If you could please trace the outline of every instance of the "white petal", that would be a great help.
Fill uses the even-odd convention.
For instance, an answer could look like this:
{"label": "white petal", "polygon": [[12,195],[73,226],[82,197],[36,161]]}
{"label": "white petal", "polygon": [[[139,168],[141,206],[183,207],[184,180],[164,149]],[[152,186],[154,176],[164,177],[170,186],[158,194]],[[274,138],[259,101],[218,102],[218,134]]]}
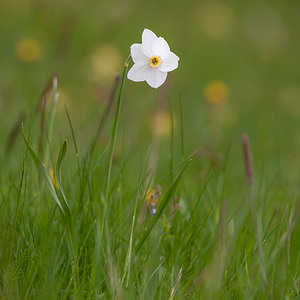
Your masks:
{"label": "white petal", "polygon": [[167,73],[165,72],[163,72],[158,69],[151,69],[145,74],[146,76],[146,81],[151,87],[156,88],[157,88],[162,85],[165,81],[167,77]]}
{"label": "white petal", "polygon": [[135,43],[130,47],[131,51],[131,53],[132,59],[134,63],[142,62],[147,63],[149,62],[149,57],[146,56],[143,51],[143,47],[142,44],[139,44]]}
{"label": "white petal", "polygon": [[161,57],[166,56],[170,53],[170,48],[168,44],[165,40],[164,38],[160,37],[152,44],[151,49],[151,56],[157,55]]}
{"label": "white petal", "polygon": [[132,68],[128,71],[127,75],[127,78],[131,80],[136,82],[140,82],[146,80],[147,75],[147,71],[149,71],[150,67],[149,65],[141,63],[137,63],[132,66]]}
{"label": "white petal", "polygon": [[164,72],[169,72],[175,70],[178,66],[179,57],[175,54],[172,52],[168,52],[170,53],[166,56],[162,57],[162,65],[158,69]]}
{"label": "white petal", "polygon": [[150,58],[154,55],[153,52],[153,45],[157,42],[158,38],[152,31],[148,29],[144,29],[142,36],[142,42],[143,52]]}
{"label": "white petal", "polygon": [[158,38],[152,31],[148,29],[144,29],[143,33],[142,34],[142,44],[147,47],[150,47]]}

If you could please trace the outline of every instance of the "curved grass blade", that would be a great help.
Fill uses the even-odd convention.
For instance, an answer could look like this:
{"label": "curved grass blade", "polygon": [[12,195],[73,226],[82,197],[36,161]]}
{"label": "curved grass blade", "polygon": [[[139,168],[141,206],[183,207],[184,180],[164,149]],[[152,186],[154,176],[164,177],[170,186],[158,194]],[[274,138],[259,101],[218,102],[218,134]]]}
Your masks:
{"label": "curved grass blade", "polygon": [[108,168],[105,187],[105,201],[108,201],[110,182],[112,167],[113,157],[115,146],[118,128],[120,114],[122,99],[123,92],[125,84],[126,75],[129,63],[131,60],[131,55],[129,55],[129,56],[125,62],[123,70],[123,72],[120,89],[119,91],[119,95],[116,109],[112,135],[111,143],[109,153],[108,164]]}
{"label": "curved grass blade", "polygon": [[82,187],[82,168],[80,162],[79,156],[79,152],[78,149],[75,135],[73,127],[69,113],[67,108],[65,104],[65,110],[67,117],[69,125],[71,130],[72,138],[75,150],[76,158],[77,159],[78,171],[81,185]]}
{"label": "curved grass blade", "polygon": [[61,168],[63,160],[65,157],[67,150],[67,141],[65,140],[62,145],[58,156],[56,167],[56,171],[57,181],[59,188],[59,190],[62,196],[64,201],[63,205],[65,210],[65,218],[70,230],[71,236],[70,243],[71,241],[71,250],[73,254],[74,258],[77,257],[78,250],[77,243],[75,226],[73,216],[71,211],[67,200],[65,194],[62,184],[61,175]]}
{"label": "curved grass blade", "polygon": [[56,172],[57,180],[59,188],[60,191],[63,197],[63,199],[68,210],[70,211],[68,203],[66,199],[64,191],[62,186],[61,175],[61,168],[62,162],[65,157],[67,150],[67,144],[66,139],[61,147],[58,157],[56,167]]}
{"label": "curved grass blade", "polygon": [[63,206],[60,201],[57,195],[53,185],[50,177],[45,167],[45,166],[38,156],[30,145],[26,137],[24,131],[24,127],[22,123],[22,132],[23,138],[31,156],[38,170],[42,175],[45,181],[47,187],[54,199],[58,205],[64,216],[65,214],[65,212]]}

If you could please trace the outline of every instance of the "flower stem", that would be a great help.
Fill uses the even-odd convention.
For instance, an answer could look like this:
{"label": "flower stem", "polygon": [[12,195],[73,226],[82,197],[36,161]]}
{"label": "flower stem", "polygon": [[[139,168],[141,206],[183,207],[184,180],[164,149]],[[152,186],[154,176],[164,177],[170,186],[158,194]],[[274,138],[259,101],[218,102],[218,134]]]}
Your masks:
{"label": "flower stem", "polygon": [[105,201],[108,201],[109,188],[110,182],[111,173],[113,156],[114,152],[115,145],[118,127],[120,111],[121,108],[122,96],[124,88],[126,75],[128,67],[129,64],[131,59],[131,55],[129,55],[129,56],[125,62],[123,72],[121,84],[119,94],[117,106],[116,111],[113,128],[112,137],[109,154],[108,167],[106,182],[105,189]]}

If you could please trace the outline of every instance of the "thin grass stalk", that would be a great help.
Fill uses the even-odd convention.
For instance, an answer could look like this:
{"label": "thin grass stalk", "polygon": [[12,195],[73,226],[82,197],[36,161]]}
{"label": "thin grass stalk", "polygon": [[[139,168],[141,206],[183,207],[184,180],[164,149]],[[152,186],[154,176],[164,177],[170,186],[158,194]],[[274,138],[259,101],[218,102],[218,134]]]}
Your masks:
{"label": "thin grass stalk", "polygon": [[250,148],[250,144],[248,135],[245,132],[242,136],[242,141],[244,153],[245,168],[249,190],[249,194],[248,196],[251,213],[252,217],[252,221],[254,228],[256,239],[257,248],[258,256],[258,260],[259,268],[264,285],[265,289],[269,295],[269,298],[273,298],[268,287],[268,281],[264,261],[263,249],[262,244],[261,235],[259,230],[257,213],[255,208],[254,191],[253,170],[252,157]]}
{"label": "thin grass stalk", "polygon": [[181,92],[179,95],[179,101],[180,117],[180,123],[181,139],[181,159],[184,160],[184,135],[183,116],[182,99]]}
{"label": "thin grass stalk", "polygon": [[6,141],[6,152],[5,150],[4,154],[10,153],[11,149],[12,150],[15,143],[20,133],[20,128],[21,124],[25,121],[26,117],[25,113],[23,112],[21,113],[20,113],[18,118],[11,130],[9,135]]}
{"label": "thin grass stalk", "polygon": [[105,201],[108,201],[109,188],[110,184],[111,173],[113,157],[116,139],[117,135],[119,119],[122,100],[122,97],[125,84],[126,75],[129,63],[131,59],[131,55],[129,55],[129,56],[125,62],[123,70],[121,85],[119,93],[118,101],[116,111],[113,128],[111,144],[109,154],[108,164],[108,168],[105,187]]}
{"label": "thin grass stalk", "polygon": [[70,116],[68,110],[66,106],[64,104],[66,114],[67,116],[68,121],[71,131],[73,143],[75,151],[76,159],[78,168],[78,172],[79,176],[81,189],[82,189],[82,170],[79,155],[79,153],[76,140],[74,131]]}
{"label": "thin grass stalk", "polygon": [[[130,54],[124,64],[121,84],[119,92],[118,100],[117,105],[114,121],[112,135],[111,143],[109,153],[108,163],[108,167],[105,186],[105,191],[104,198],[101,198],[101,203],[102,201],[103,206],[99,213],[100,217],[99,229],[99,233],[98,237],[99,241],[99,246],[103,251],[104,247],[102,244],[104,227],[106,231],[106,238],[109,239],[108,228],[108,220],[104,217],[110,215],[110,211],[108,211],[107,207],[109,203],[109,208],[111,208],[111,201],[109,201],[109,194],[111,174],[113,157],[115,146],[118,128],[121,107],[122,101],[122,97],[124,89],[126,76],[128,67],[131,59],[131,55]],[[94,279],[94,284],[93,288],[95,289],[96,275]],[[110,251],[107,246],[107,251]],[[97,257],[98,255],[100,253],[97,253]],[[99,259],[96,260],[99,261]]]}
{"label": "thin grass stalk", "polygon": [[[23,185],[25,174],[25,170],[27,158],[27,154],[28,150],[27,147],[25,148],[22,166],[22,170],[20,182],[18,192],[17,203],[15,211],[15,214],[13,222],[12,236],[8,253],[8,261],[9,263],[12,246],[12,244],[14,241],[16,230],[16,226],[18,215],[19,207],[21,196]],[[29,130],[28,139],[30,139],[31,127],[31,121]]]}
{"label": "thin grass stalk", "polygon": [[219,250],[217,255],[216,261],[218,261],[217,272],[217,274],[215,282],[215,288],[217,287],[218,291],[222,290],[221,289],[223,279],[225,275],[225,270],[227,261],[228,249],[227,235],[226,224],[226,216],[228,204],[228,200],[224,199],[221,206],[220,216],[219,227],[220,225],[219,231],[219,235],[218,244]]}
{"label": "thin grass stalk", "polygon": [[[290,269],[291,260],[290,256],[291,244],[291,238],[289,235],[286,248],[287,252],[287,256],[288,268]],[[293,228],[293,225],[292,227],[293,222],[294,212],[293,207],[291,210],[289,219],[288,224],[288,228],[291,232]]]}
{"label": "thin grass stalk", "polygon": [[[66,298],[70,296],[69,295],[72,284],[73,278],[74,280],[75,272],[79,273],[78,272],[78,267],[79,261],[81,258],[82,254],[87,242],[93,227],[95,226],[95,225],[94,221],[91,225],[83,242],[80,249],[79,254],[73,266],[71,275],[66,289],[64,295],[63,300],[68,299]],[[79,274],[78,275],[79,277]]]}
{"label": "thin grass stalk", "polygon": [[[295,214],[293,208],[290,213],[287,230],[282,234],[276,246],[270,255],[269,258],[266,270],[270,271],[273,266],[274,263],[284,248],[285,246],[289,252],[290,251],[289,246],[290,248],[290,240],[293,232],[295,228],[299,221],[299,217],[294,215]],[[289,255],[290,255],[288,252],[288,262],[290,258]]]}
{"label": "thin grass stalk", "polygon": [[180,281],[182,276],[182,267],[181,267],[177,276],[177,279],[175,284],[171,291],[171,294],[169,300],[173,300],[175,298],[179,284]]}
{"label": "thin grass stalk", "polygon": [[157,167],[159,151],[160,150],[161,138],[163,134],[162,130],[163,128],[163,123],[165,122],[164,117],[165,111],[166,113],[167,100],[167,96],[168,96],[171,84],[172,81],[170,75],[167,79],[166,83],[162,86],[161,92],[159,96],[157,110],[155,114],[153,132],[153,138],[151,146],[151,151],[148,164],[148,170],[150,170],[153,175],[153,179],[155,180],[155,178]]}
{"label": "thin grass stalk", "polygon": [[47,100],[57,87],[57,76],[53,75],[45,87],[35,108],[35,112],[38,113],[40,112],[41,117],[40,120],[40,128],[39,149],[39,155],[41,156],[43,152],[43,148],[45,132],[45,122],[46,124],[45,116],[45,112]]}
{"label": "thin grass stalk", "polygon": [[173,177],[174,159],[174,122],[172,110],[170,107],[170,112],[171,126],[170,143],[170,163],[169,161],[170,167],[170,183],[174,182],[173,181]]}
{"label": "thin grass stalk", "polygon": [[[181,161],[184,161],[184,135],[183,116],[182,99],[181,92],[179,95],[179,104],[180,122],[180,132],[181,150]],[[178,194],[179,200],[180,202],[181,196],[182,184],[180,183],[178,190]]]}
{"label": "thin grass stalk", "polygon": [[10,256],[12,245],[12,244],[14,241],[16,230],[16,226],[18,215],[20,201],[22,190],[24,179],[25,173],[25,169],[27,157],[27,147],[24,152],[23,162],[22,165],[22,169],[21,178],[18,191],[17,201],[13,223],[12,237],[11,240],[10,247],[8,255]]}
{"label": "thin grass stalk", "polygon": [[99,123],[95,137],[89,149],[89,156],[91,157],[94,151],[98,139],[100,138],[104,128],[106,122],[111,111],[112,106],[115,96],[121,77],[119,73],[117,73],[115,77],[114,83],[111,91],[110,94],[107,107],[106,108]]}
{"label": "thin grass stalk", "polygon": [[47,97],[45,94],[42,99],[40,103],[40,130],[39,147],[39,155],[42,155],[44,149],[43,147],[44,143],[45,131],[45,122],[46,124],[45,118],[46,112],[45,114],[46,107]]}
{"label": "thin grass stalk", "polygon": [[128,288],[130,278],[130,274],[133,248],[133,237],[137,216],[138,200],[142,184],[144,171],[146,163],[147,160],[149,156],[150,148],[149,149],[140,174],[138,185],[136,193],[134,209],[132,220],[130,236],[129,241],[128,251],[127,254],[124,267],[124,271],[121,283],[121,287],[122,286],[126,276],[127,274],[127,278],[125,286]]}

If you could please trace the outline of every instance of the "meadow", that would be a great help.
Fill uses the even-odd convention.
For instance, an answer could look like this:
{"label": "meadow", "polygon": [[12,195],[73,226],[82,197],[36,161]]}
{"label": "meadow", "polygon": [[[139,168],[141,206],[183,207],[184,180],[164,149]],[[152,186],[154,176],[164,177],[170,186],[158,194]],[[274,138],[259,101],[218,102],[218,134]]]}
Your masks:
{"label": "meadow", "polygon": [[[299,131],[300,109],[300,26],[300,4],[296,1],[254,1],[247,3],[236,1],[164,1],[104,0],[98,1],[0,0],[0,289],[0,299],[296,299],[300,298],[300,253],[299,192],[300,138]],[[125,64],[133,43],[141,43],[144,28],[152,29],[158,36],[163,36],[180,59],[178,68],[170,73],[162,86],[156,89],[143,82],[129,81],[126,75],[134,63]]]}

